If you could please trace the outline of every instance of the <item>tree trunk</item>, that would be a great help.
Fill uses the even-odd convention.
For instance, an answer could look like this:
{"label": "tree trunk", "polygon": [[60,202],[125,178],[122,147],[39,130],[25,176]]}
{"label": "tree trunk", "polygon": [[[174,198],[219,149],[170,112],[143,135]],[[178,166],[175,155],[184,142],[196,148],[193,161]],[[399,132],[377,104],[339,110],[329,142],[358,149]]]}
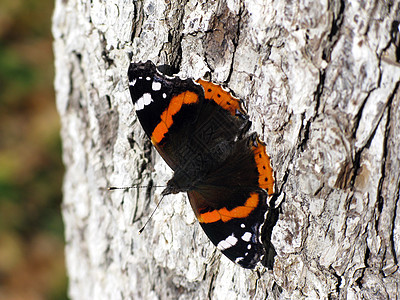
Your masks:
{"label": "tree trunk", "polygon": [[[245,1],[233,0],[199,1],[123,0],[91,1],[57,0],[53,21],[57,102],[62,124],[63,156],[65,167],[63,215],[65,223],[67,264],[70,281],[69,294],[72,299],[285,299],[290,298],[395,299],[400,297],[400,198],[400,1]],[[276,177],[276,188],[281,206],[279,219],[272,233],[272,242],[277,252],[272,272],[259,265],[257,271],[243,269],[222,256],[204,235],[184,194],[167,196],[142,234],[137,233],[160,199],[161,188],[150,188],[165,185],[172,173],[150,144],[138,122],[128,91],[127,72],[131,57],[134,62],[150,60],[157,64],[168,64],[180,71],[180,75],[195,78],[209,76],[214,81],[227,84],[246,103],[253,128],[266,143]],[[146,188],[112,191],[102,189],[109,186],[128,186],[138,184]]]}

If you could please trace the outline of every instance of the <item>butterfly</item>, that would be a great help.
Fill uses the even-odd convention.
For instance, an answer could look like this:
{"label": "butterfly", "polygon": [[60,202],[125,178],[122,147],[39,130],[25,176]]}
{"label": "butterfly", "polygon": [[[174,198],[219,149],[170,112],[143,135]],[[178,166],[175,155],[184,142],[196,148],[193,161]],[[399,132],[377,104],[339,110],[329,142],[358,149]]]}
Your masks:
{"label": "butterfly", "polygon": [[[183,79],[162,74],[150,60],[146,62],[131,63],[128,72],[130,93],[138,119],[146,134],[160,155],[174,172],[162,194],[162,196],[186,192],[196,217],[207,236],[219,250],[232,261],[245,268],[254,268],[261,259],[265,262],[265,255],[273,258],[275,251],[269,241],[263,243],[261,230],[268,214],[274,212],[267,204],[267,200],[274,192],[274,178],[269,156],[265,153],[265,146],[256,133],[249,133],[251,123],[241,101],[221,86],[205,80]],[[263,228],[270,234],[272,230],[271,223]],[[276,213],[271,220],[276,220]]]}

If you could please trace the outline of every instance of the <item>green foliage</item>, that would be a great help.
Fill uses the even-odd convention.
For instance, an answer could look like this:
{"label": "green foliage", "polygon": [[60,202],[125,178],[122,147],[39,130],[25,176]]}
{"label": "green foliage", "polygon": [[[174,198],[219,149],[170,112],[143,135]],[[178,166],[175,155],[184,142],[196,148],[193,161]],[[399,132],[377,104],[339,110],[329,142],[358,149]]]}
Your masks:
{"label": "green foliage", "polygon": [[0,5],[0,288],[2,297],[9,299],[29,299],[33,298],[54,299],[67,299],[66,293],[67,281],[65,271],[63,250],[64,246],[63,229],[60,207],[62,198],[61,190],[63,171],[61,159],[61,144],[59,136],[59,121],[55,106],[53,87],[53,70],[52,39],[50,30],[53,1],[17,0],[1,0]]}

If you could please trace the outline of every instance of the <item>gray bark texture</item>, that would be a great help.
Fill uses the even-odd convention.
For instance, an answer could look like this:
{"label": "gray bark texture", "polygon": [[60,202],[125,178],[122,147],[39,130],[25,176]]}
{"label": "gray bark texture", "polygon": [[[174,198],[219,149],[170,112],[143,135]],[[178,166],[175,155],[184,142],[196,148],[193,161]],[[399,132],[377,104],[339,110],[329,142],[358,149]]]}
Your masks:
{"label": "gray bark texture", "polygon": [[[66,168],[64,187],[63,216],[65,223],[67,269],[70,281],[69,296],[73,299],[400,299],[400,197],[400,1],[349,0],[284,1],[217,0],[213,1],[123,0],[56,0],[53,22],[57,105],[62,124],[63,158]],[[232,263],[215,248],[202,231],[184,194],[167,196],[142,234],[137,233],[160,199],[161,188],[151,188],[151,184],[164,186],[173,173],[152,147],[139,124],[129,95],[127,73],[131,57],[134,62],[151,60],[156,64],[168,64],[177,68],[181,76],[197,78],[206,76],[216,82],[225,83],[239,97],[245,100],[254,131],[266,142],[276,177],[276,191],[280,193],[281,214],[272,234],[272,242],[277,252],[273,270],[267,270],[261,265],[255,270],[246,270]],[[102,188],[110,186],[128,186],[139,184],[148,188],[111,191]]]}

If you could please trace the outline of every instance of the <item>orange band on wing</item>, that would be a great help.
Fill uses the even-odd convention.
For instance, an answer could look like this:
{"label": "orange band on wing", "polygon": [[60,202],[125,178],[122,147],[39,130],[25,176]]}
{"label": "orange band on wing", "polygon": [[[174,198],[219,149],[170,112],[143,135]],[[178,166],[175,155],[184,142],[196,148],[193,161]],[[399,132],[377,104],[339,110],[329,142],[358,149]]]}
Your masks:
{"label": "orange band on wing", "polygon": [[198,219],[200,223],[211,223],[219,221],[225,222],[229,221],[234,218],[244,218],[250,215],[251,212],[258,206],[259,200],[259,194],[255,193],[252,193],[243,206],[237,207],[231,210],[227,210],[225,207],[221,209],[199,214]]}
{"label": "orange band on wing", "polygon": [[157,144],[161,142],[167,132],[173,123],[173,117],[181,108],[185,104],[197,103],[199,98],[197,94],[193,92],[187,91],[176,96],[171,99],[169,105],[166,109],[161,115],[161,120],[152,133],[151,139],[153,144]]}
{"label": "orange band on wing", "polygon": [[257,146],[253,146],[254,156],[258,171],[259,175],[259,180],[258,182],[260,187],[266,190],[269,195],[273,194],[274,190],[274,182],[273,171],[270,163],[270,159],[265,150],[265,144],[263,143],[257,138]]}
{"label": "orange band on wing", "polygon": [[245,114],[240,104],[240,100],[232,96],[229,91],[225,91],[222,87],[211,82],[200,79],[196,80],[196,82],[202,85],[206,99],[212,100],[225,110],[230,112],[231,115],[236,116],[236,110],[238,110]]}

